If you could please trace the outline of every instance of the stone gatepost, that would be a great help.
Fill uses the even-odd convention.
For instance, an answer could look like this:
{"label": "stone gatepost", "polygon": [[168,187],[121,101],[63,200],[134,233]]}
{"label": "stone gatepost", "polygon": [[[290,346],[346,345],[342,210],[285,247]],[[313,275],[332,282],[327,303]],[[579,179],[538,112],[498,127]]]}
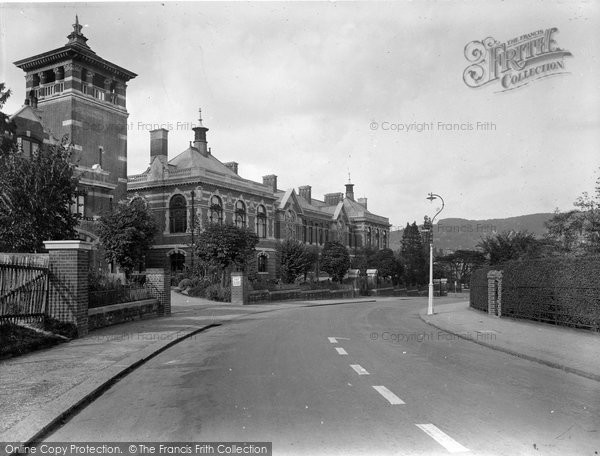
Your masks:
{"label": "stone gatepost", "polygon": [[49,254],[49,274],[48,315],[62,322],[72,323],[76,326],[79,337],[86,335],[88,331],[88,315],[89,293],[88,279],[89,269],[89,255],[94,246],[90,243],[78,240],[63,240],[59,241],[47,241],[43,243]]}
{"label": "stone gatepost", "polygon": [[170,278],[170,274],[167,269],[159,268],[146,268],[146,280],[151,286],[151,295],[159,301],[158,315],[171,315],[171,301]]}
{"label": "stone gatepost", "polygon": [[231,304],[243,305],[248,303],[248,294],[249,290],[248,285],[245,274],[242,272],[231,272]]}
{"label": "stone gatepost", "polygon": [[495,315],[500,317],[502,313],[501,303],[502,289],[502,271],[493,270],[488,272],[487,276],[488,282],[488,314]]}

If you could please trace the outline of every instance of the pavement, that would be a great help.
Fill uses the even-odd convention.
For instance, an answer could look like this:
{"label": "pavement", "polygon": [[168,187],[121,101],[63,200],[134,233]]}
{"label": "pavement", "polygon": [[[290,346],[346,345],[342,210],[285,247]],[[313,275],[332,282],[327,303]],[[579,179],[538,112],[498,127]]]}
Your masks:
{"label": "pavement", "polygon": [[[82,338],[57,346],[0,362],[0,442],[32,443],[39,440],[74,412],[83,408],[131,371],[170,347],[209,328],[258,313],[296,307],[360,302],[365,300],[338,300],[303,302],[299,301],[242,306],[222,304],[172,293],[172,315],[164,317],[140,320],[97,330]],[[595,380],[600,381],[600,334],[508,319],[500,319],[469,308],[467,302],[443,304],[444,298],[436,302],[436,314],[427,317],[425,307],[419,315],[422,320],[439,329],[479,344]]]}
{"label": "pavement", "polygon": [[[95,330],[84,337],[56,346],[17,357],[0,361],[0,442],[17,442],[25,444],[38,441],[68,417],[91,402],[127,374],[150,359],[179,342],[212,327],[253,314],[302,306],[316,305],[314,301],[310,302],[294,301],[256,305],[237,306],[186,296],[172,291],[172,314],[165,317],[143,319]],[[364,299],[319,301],[320,305],[348,302],[364,302]]]}
{"label": "pavement", "polygon": [[434,306],[434,315],[427,315],[426,307],[418,313],[422,320],[438,329],[452,334],[463,339],[522,358],[556,368],[600,382],[600,334],[587,331],[516,319],[492,316],[484,312],[470,308],[468,302],[454,303]]}

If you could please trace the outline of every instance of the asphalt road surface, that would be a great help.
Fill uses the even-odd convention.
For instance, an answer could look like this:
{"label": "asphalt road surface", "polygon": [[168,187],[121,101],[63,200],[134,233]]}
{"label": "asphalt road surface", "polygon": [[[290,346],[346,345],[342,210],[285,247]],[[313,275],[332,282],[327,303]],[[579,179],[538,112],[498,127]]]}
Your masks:
{"label": "asphalt road surface", "polygon": [[600,453],[600,383],[461,340],[424,324],[418,317],[418,310],[427,304],[424,299],[390,298],[374,302],[285,309],[244,317],[199,334],[162,353],[121,380],[47,439],[51,441],[272,441],[274,455],[443,455],[455,453],[482,455],[596,455]]}

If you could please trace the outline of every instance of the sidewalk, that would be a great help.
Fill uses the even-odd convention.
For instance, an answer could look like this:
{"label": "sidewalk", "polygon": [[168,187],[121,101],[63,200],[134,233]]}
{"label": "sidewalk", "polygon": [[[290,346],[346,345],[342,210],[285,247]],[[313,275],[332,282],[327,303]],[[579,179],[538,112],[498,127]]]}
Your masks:
{"label": "sidewalk", "polygon": [[430,316],[426,315],[427,309],[423,309],[419,315],[422,320],[435,327],[481,345],[595,380],[600,381],[600,334],[524,320],[505,318],[499,318],[477,310],[471,309],[468,302],[438,305],[435,309],[435,314]]}
{"label": "sidewalk", "polygon": [[[0,361],[0,442],[15,442],[26,443],[35,441],[48,430],[77,409],[92,401],[119,379],[146,361],[180,341],[216,325],[248,315],[315,304],[314,301],[295,301],[239,306],[190,297],[172,291],[171,296],[172,314],[168,316],[134,321],[96,330],[84,337],[47,349]],[[358,299],[321,301],[322,305],[337,303],[366,301]]]}

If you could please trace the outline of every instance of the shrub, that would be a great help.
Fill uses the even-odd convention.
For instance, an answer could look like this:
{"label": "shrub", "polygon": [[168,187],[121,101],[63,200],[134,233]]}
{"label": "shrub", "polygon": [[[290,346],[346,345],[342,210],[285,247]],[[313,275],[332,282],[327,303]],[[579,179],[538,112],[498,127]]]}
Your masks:
{"label": "shrub", "polygon": [[183,290],[187,288],[189,288],[193,286],[193,283],[191,279],[185,278],[179,282],[178,287]]}
{"label": "shrub", "polygon": [[213,284],[208,286],[205,290],[205,297],[210,300],[222,302],[231,302],[231,288],[228,286],[224,287],[220,284]]}

